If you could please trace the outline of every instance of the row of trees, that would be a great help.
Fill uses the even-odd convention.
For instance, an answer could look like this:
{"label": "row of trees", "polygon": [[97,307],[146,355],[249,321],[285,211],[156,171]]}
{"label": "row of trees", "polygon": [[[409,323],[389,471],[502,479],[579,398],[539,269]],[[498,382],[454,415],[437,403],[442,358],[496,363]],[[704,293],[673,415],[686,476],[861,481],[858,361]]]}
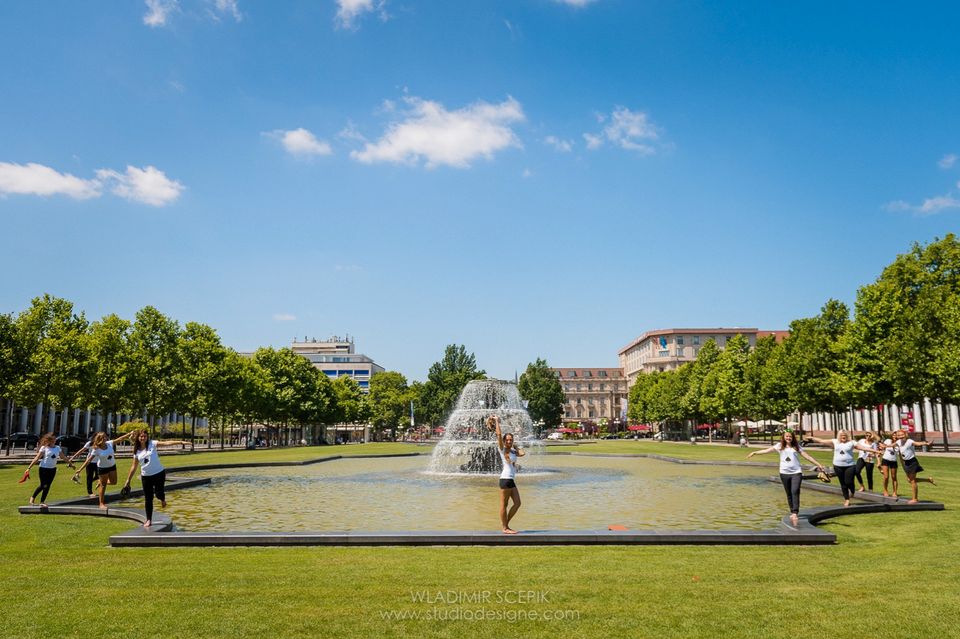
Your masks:
{"label": "row of trees", "polygon": [[[366,395],[350,376],[332,380],[290,349],[261,348],[248,358],[223,345],[215,329],[193,321],[182,325],[149,306],[138,311],[133,322],[112,314],[92,323],[67,300],[46,295],[34,299],[28,309],[16,315],[0,313],[0,397],[6,400],[4,432],[12,432],[14,406],[34,407],[41,403],[52,415],[67,407],[93,410],[112,415],[132,414],[155,425],[154,417],[174,413],[191,416],[191,431],[195,433],[197,418],[207,418],[223,434],[229,429],[252,424],[266,425],[277,442],[304,438],[306,428],[339,423],[370,423],[376,432],[407,427],[412,406],[422,424],[441,424],[466,382],[486,376],[477,366],[475,356],[462,345],[448,345],[441,360],[431,365],[425,381],[409,383],[401,373],[390,371],[373,375]],[[542,374],[546,363],[541,360],[525,374],[525,379]],[[531,411],[542,405],[535,399]]]}
{"label": "row of trees", "polygon": [[[696,360],[673,371],[642,374],[630,391],[629,419],[639,422],[667,422],[671,421],[714,422],[738,419],[781,420],[796,412],[846,414],[849,410],[888,404],[911,405],[930,399],[942,405],[960,403],[960,243],[952,233],[927,245],[914,244],[910,252],[897,257],[874,282],[859,289],[852,317],[847,305],[830,299],[816,316],[792,321],[789,336],[779,343],[772,337],[759,339],[752,350],[743,335],[730,339],[722,350],[712,340],[704,343]],[[918,425],[924,432],[927,426],[921,413]],[[949,411],[941,411],[943,420],[949,420]]]}

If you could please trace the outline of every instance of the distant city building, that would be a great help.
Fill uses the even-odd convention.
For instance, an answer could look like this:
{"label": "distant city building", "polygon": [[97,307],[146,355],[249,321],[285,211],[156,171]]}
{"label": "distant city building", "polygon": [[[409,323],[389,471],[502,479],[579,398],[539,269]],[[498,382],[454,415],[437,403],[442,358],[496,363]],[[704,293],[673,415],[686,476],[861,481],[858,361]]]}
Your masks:
{"label": "distant city building", "polygon": [[304,357],[331,379],[346,376],[352,377],[364,392],[368,392],[370,378],[375,374],[385,370],[366,355],[356,353],[353,339],[349,337],[342,338],[338,336],[334,336],[326,340],[309,339],[305,338],[302,342],[295,339],[290,347],[294,352]]}
{"label": "distant city building", "polygon": [[620,368],[553,368],[565,393],[564,413],[563,422],[597,421],[603,418],[612,423],[617,420],[621,420],[621,409],[627,397],[627,381]]}
{"label": "distant city building", "polygon": [[673,370],[696,359],[700,349],[706,341],[713,339],[720,348],[724,348],[729,340],[739,334],[747,339],[751,348],[755,346],[758,338],[772,335],[779,343],[788,335],[789,331],[762,331],[755,328],[672,328],[645,332],[619,351],[619,360],[626,378],[631,387],[639,373]]}

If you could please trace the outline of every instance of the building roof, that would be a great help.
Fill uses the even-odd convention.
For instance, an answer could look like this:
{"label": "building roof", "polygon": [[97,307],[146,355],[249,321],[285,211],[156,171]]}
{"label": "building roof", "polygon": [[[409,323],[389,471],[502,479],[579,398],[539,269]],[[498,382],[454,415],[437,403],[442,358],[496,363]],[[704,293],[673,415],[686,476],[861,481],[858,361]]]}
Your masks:
{"label": "building roof", "polygon": [[[689,334],[726,334],[731,335],[742,334],[746,335],[759,333],[759,329],[751,327],[718,327],[714,328],[679,328],[657,329],[645,332],[618,351],[618,354],[622,354],[634,346],[650,338],[660,336],[678,334],[684,335]],[[764,333],[769,333],[774,331],[767,331]]]}

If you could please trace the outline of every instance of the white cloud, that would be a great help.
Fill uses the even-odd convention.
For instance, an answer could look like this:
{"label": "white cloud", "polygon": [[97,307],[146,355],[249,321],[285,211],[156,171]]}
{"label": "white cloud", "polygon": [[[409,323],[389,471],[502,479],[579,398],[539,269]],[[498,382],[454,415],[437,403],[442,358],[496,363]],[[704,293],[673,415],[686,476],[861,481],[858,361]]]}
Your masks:
{"label": "white cloud", "polygon": [[595,150],[599,148],[603,145],[603,139],[601,136],[587,133],[584,133],[583,136],[586,142],[587,148],[591,150]]}
{"label": "white cloud", "polygon": [[153,27],[160,27],[165,26],[170,14],[179,9],[178,0],[144,0],[148,9],[147,13],[143,15],[143,23],[148,26]]}
{"label": "white cloud", "polygon": [[341,28],[350,29],[355,28],[357,20],[362,16],[367,13],[378,11],[382,20],[386,20],[387,16],[384,7],[386,0],[335,0],[338,7],[336,18],[336,22]]}
{"label": "white cloud", "polygon": [[554,2],[565,5],[579,8],[584,7],[596,1],[597,0],[554,0]]}
{"label": "white cloud", "polygon": [[99,181],[82,179],[70,174],[61,173],[45,165],[30,163],[23,165],[4,162],[0,162],[0,196],[11,194],[44,196],[63,195],[76,199],[98,198],[101,194],[101,186]]}
{"label": "white cloud", "polygon": [[479,156],[490,160],[495,153],[506,148],[522,146],[510,125],[525,120],[521,104],[511,97],[498,105],[480,101],[460,109],[449,111],[440,103],[413,97],[404,97],[409,109],[404,113],[405,119],[391,123],[383,136],[375,142],[365,144],[362,150],[351,152],[351,158],[364,163],[386,162],[416,164],[423,160],[427,169],[442,165],[466,168]]}
{"label": "white cloud", "polygon": [[544,140],[545,143],[560,152],[570,152],[573,146],[573,142],[569,140],[564,140],[552,135],[549,135]]}
{"label": "white cloud", "polygon": [[241,21],[243,17],[238,5],[238,0],[213,0],[216,13],[214,15],[214,19],[219,19],[219,15],[229,15],[237,22]]}
{"label": "white cloud", "polygon": [[318,155],[328,155],[332,154],[332,148],[327,142],[317,139],[313,133],[304,128],[298,128],[293,130],[276,130],[263,134],[279,140],[287,152],[293,155],[302,157]]}
{"label": "white cloud", "polygon": [[294,321],[297,319],[296,315],[291,314],[287,313],[278,313],[273,315],[273,320],[283,322]]}
{"label": "white cloud", "polygon": [[888,203],[884,208],[889,211],[896,212],[912,212],[920,216],[934,215],[946,211],[956,209],[960,209],[960,201],[951,194],[933,197],[925,199],[920,205],[913,205],[903,200],[899,200]]}
{"label": "white cloud", "polygon": [[645,155],[653,155],[657,149],[656,145],[660,136],[658,128],[654,125],[646,113],[639,111],[633,111],[621,106],[616,106],[608,118],[604,116],[598,116],[598,121],[607,123],[599,135],[591,134],[584,134],[588,149],[598,149],[603,143],[608,142],[616,146]]}
{"label": "white cloud", "polygon": [[949,169],[955,166],[959,157],[955,154],[951,153],[943,156],[938,162],[938,166],[943,169]]}
{"label": "white cloud", "polygon": [[110,169],[99,169],[93,179],[82,179],[70,174],[61,173],[52,168],[34,163],[24,165],[0,162],[0,196],[11,194],[46,196],[63,195],[76,199],[87,199],[100,197],[106,187],[114,194],[130,200],[156,206],[163,206],[176,200],[184,189],[182,184],[169,178],[160,170],[150,165],[142,169],[128,166],[123,174]]}
{"label": "white cloud", "polygon": [[148,166],[143,169],[127,165],[125,174],[113,170],[103,169],[96,171],[97,179],[110,188],[112,193],[126,199],[154,206],[164,206],[173,202],[179,197],[184,188],[180,182],[169,179],[164,172],[153,166]]}

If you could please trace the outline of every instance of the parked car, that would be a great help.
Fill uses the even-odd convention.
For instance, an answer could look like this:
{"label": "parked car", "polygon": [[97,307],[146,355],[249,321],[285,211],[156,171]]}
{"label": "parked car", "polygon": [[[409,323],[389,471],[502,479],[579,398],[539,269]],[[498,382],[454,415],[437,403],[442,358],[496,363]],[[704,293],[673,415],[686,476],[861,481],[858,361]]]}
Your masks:
{"label": "parked car", "polygon": [[[12,433],[9,437],[11,447],[16,448],[22,448],[33,449],[37,446],[39,439],[37,435],[25,432],[18,432],[16,433]],[[4,448],[7,446],[7,437],[2,440]]]}
{"label": "parked car", "polygon": [[64,455],[68,455],[81,449],[86,444],[88,440],[82,437],[74,435],[70,435],[66,436],[58,436],[55,443],[63,449]]}

